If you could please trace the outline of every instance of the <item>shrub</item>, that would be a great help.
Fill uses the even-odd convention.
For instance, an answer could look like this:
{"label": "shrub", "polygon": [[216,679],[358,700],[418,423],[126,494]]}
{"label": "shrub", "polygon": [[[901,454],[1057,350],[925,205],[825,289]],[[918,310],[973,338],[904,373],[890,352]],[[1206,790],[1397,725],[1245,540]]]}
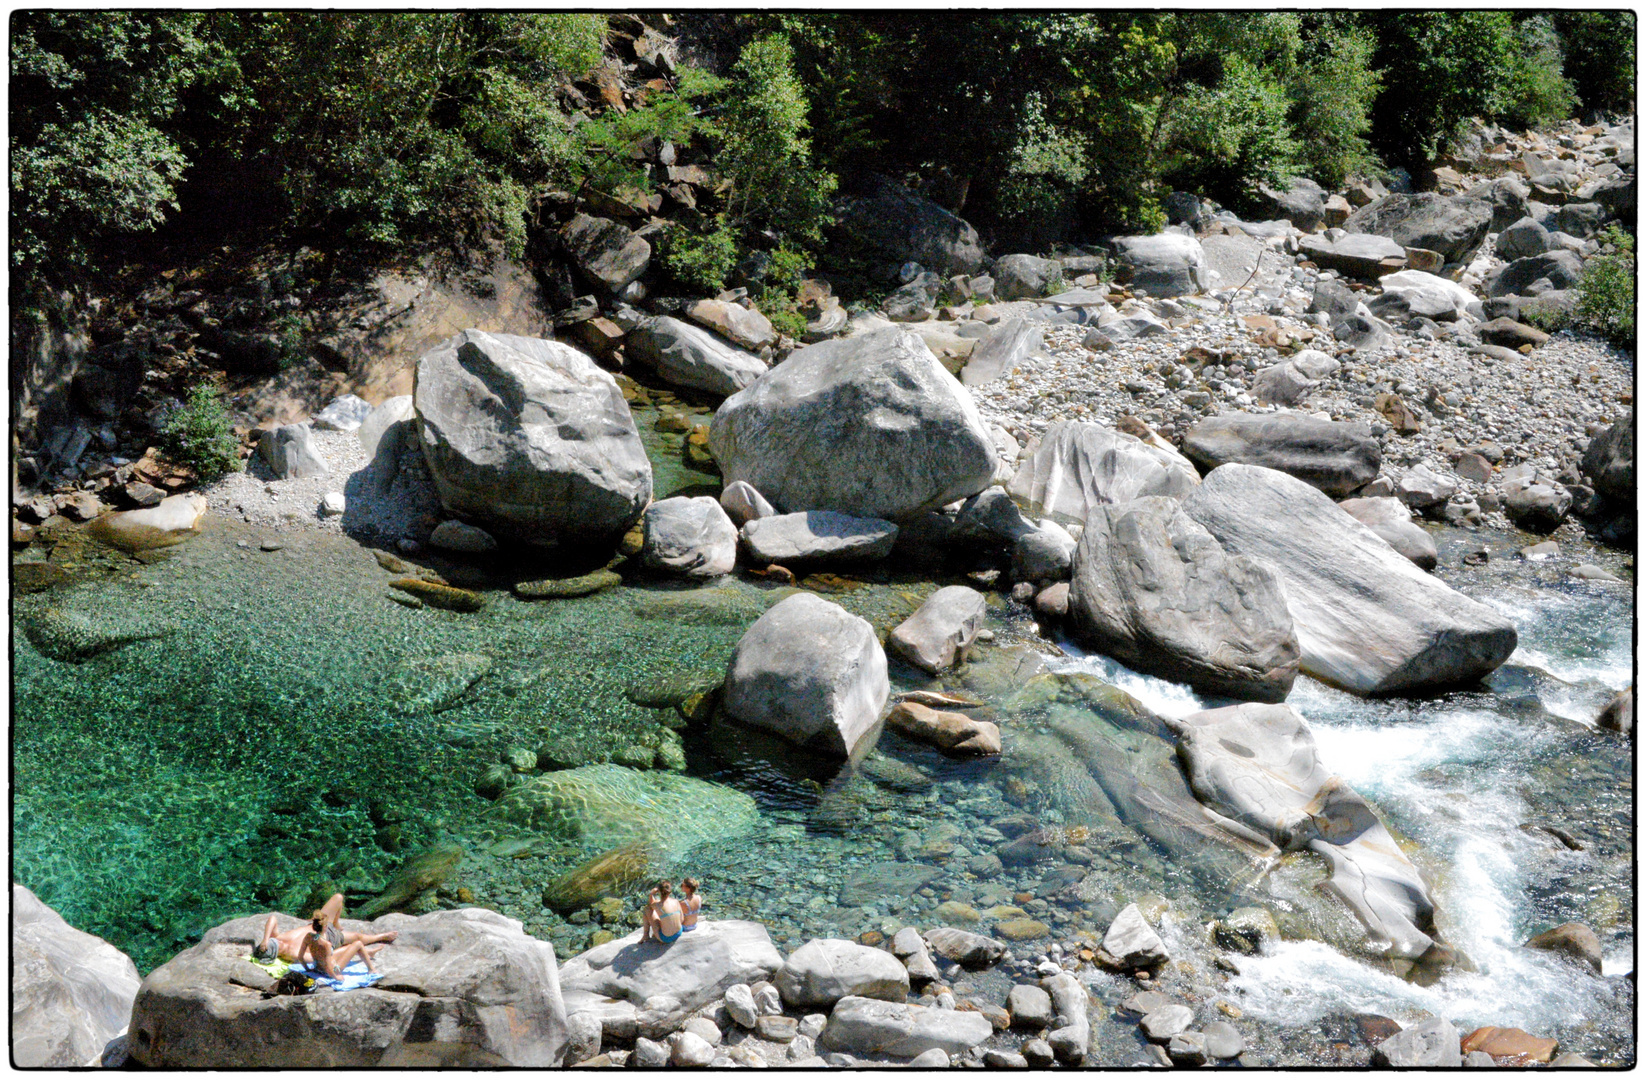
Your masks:
{"label": "shrub", "polygon": [[1469,117],[1486,114],[1497,100],[1516,51],[1509,14],[1504,11],[1436,11],[1402,10],[1364,13],[1377,33],[1378,47],[1374,62],[1383,72],[1383,87],[1373,111],[1373,129],[1378,145],[1398,163],[1417,170],[1431,162]]}
{"label": "shrub", "polygon": [[1234,200],[1256,183],[1284,184],[1291,172],[1298,152],[1286,116],[1289,104],[1280,86],[1266,72],[1236,54],[1226,59],[1223,75],[1215,87],[1193,87],[1170,117],[1164,178],[1178,188]]}
{"label": "shrub", "polygon": [[1634,238],[1614,224],[1603,232],[1600,238],[1605,252],[1588,260],[1577,286],[1578,300],[1575,321],[1616,344],[1633,348],[1635,340],[1635,271]]}
{"label": "shrub", "polygon": [[228,409],[220,391],[210,384],[202,383],[192,389],[185,404],[166,417],[160,436],[160,449],[171,460],[192,469],[202,482],[209,482],[241,468],[238,439],[232,431]]}
{"label": "shrub", "polygon": [[1522,20],[1515,28],[1516,51],[1506,71],[1495,113],[1499,119],[1517,127],[1542,127],[1568,117],[1574,108],[1576,99],[1570,82],[1561,75],[1563,60],[1560,41],[1548,16],[1540,15]]}
{"label": "shrub", "polygon": [[717,293],[725,288],[726,281],[735,267],[738,255],[737,236],[722,218],[714,219],[702,232],[692,232],[678,225],[667,230],[660,258],[664,269],[681,284],[705,293]]}
{"label": "shrub", "polygon": [[1344,15],[1328,15],[1314,33],[1308,36],[1296,70],[1287,87],[1293,101],[1290,116],[1298,150],[1298,170],[1329,189],[1341,188],[1350,176],[1375,169],[1378,164],[1365,138],[1371,126],[1371,109],[1381,84],[1379,73],[1370,67],[1375,41],[1371,33],[1346,21]]}
{"label": "shrub", "polygon": [[1571,81],[1581,106],[1586,109],[1625,110],[1632,105],[1635,93],[1635,13],[1627,10],[1615,11],[1556,11],[1553,17],[1554,27],[1563,40],[1565,57],[1564,73]]}

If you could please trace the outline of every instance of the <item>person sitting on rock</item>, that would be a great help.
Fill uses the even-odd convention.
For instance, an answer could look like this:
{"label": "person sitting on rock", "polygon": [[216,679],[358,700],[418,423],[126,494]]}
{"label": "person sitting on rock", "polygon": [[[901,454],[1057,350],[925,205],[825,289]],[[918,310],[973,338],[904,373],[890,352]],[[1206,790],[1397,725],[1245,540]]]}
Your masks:
{"label": "person sitting on rock", "polygon": [[702,903],[701,897],[697,895],[698,883],[694,877],[688,876],[681,881],[682,932],[691,932],[697,927],[699,911]]}
{"label": "person sitting on rock", "polygon": [[671,944],[679,938],[682,932],[684,913],[681,902],[671,896],[672,884],[664,879],[650,892],[650,901],[643,913],[642,941],[654,939],[666,944]]}
{"label": "person sitting on rock", "polygon": [[[277,916],[271,912],[266,921],[263,934],[253,950],[254,958],[265,961],[282,960],[292,963],[297,962],[304,940],[310,932],[310,927],[302,926],[279,933]],[[329,943],[338,948],[356,942],[367,945],[393,942],[397,936],[397,930],[378,934],[365,934],[341,929],[338,922],[344,903],[343,895],[338,893],[333,895],[318,913],[325,916],[325,932]]]}
{"label": "person sitting on rock", "polygon": [[337,946],[332,945],[332,935],[341,933],[335,926],[329,925],[323,909],[314,912],[297,958],[299,965],[308,959],[314,969],[339,980],[344,971],[355,958],[361,959],[369,972],[377,971],[371,960],[384,946],[380,944],[369,946],[360,939]]}

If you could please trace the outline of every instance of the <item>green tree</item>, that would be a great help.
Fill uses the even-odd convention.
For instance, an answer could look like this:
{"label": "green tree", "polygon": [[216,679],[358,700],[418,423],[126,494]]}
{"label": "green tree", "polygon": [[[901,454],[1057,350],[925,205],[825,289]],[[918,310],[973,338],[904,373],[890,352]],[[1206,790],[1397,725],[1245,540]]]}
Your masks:
{"label": "green tree", "polygon": [[1433,161],[1467,118],[1489,114],[1512,67],[1517,52],[1508,11],[1432,10],[1369,11],[1362,16],[1378,37],[1375,65],[1383,72],[1383,87],[1374,109],[1373,141],[1390,159],[1415,171]]}
{"label": "green tree", "polygon": [[1581,106],[1586,109],[1626,110],[1632,107],[1635,95],[1635,42],[1636,16],[1633,11],[1590,11],[1560,10],[1553,13],[1553,23],[1564,44],[1564,74],[1571,82]]}
{"label": "green tree", "polygon": [[1588,260],[1576,288],[1578,299],[1575,320],[1616,344],[1635,348],[1635,272],[1634,237],[1614,224],[1601,234],[1602,253]]}
{"label": "green tree", "polygon": [[1378,164],[1366,138],[1371,127],[1371,112],[1381,84],[1380,73],[1371,66],[1376,40],[1369,30],[1356,24],[1351,16],[1340,12],[1303,16],[1296,69],[1286,88],[1291,99],[1290,120],[1297,147],[1299,171],[1329,188],[1341,187],[1351,175],[1374,170]]}
{"label": "green tree", "polygon": [[1548,15],[1535,15],[1518,20],[1514,28],[1515,51],[1499,90],[1499,98],[1492,111],[1494,117],[1515,127],[1534,128],[1554,123],[1570,115],[1577,101],[1571,83],[1562,75],[1563,59],[1561,42]]}

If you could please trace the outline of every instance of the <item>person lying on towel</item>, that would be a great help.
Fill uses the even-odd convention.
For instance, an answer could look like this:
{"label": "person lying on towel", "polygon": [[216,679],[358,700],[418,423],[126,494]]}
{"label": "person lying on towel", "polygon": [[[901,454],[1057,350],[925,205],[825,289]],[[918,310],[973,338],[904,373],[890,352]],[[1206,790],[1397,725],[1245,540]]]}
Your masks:
{"label": "person lying on towel", "polygon": [[[300,926],[284,932],[278,932],[277,916],[271,913],[265,924],[263,935],[253,949],[253,958],[263,961],[282,960],[298,964],[304,941],[312,932],[312,926]],[[333,948],[340,948],[357,942],[363,945],[385,944],[396,940],[397,932],[391,931],[379,934],[364,934],[354,931],[345,931],[340,928],[339,921],[345,898],[339,893],[332,896],[316,914],[325,918],[324,937]]]}

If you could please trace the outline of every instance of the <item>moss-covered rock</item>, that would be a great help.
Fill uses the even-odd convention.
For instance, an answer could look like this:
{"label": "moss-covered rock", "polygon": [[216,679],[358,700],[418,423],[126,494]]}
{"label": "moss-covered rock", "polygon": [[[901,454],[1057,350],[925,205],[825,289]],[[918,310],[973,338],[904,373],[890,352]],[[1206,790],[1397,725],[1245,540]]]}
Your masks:
{"label": "moss-covered rock", "polygon": [[637,842],[623,845],[600,854],[550,882],[543,892],[543,904],[559,913],[569,913],[589,906],[599,901],[615,901],[620,912],[622,902],[616,896],[632,891],[647,879],[653,866],[653,856],[647,844]]}
{"label": "moss-covered rock", "polygon": [[470,613],[481,610],[486,604],[485,597],[472,591],[425,580],[421,578],[408,577],[390,581],[390,587],[418,598],[429,606],[455,611]]}
{"label": "moss-covered rock", "polygon": [[513,590],[518,597],[529,600],[569,598],[593,594],[620,585],[623,579],[616,573],[608,569],[601,569],[578,577],[559,579],[543,579],[517,583]]}

